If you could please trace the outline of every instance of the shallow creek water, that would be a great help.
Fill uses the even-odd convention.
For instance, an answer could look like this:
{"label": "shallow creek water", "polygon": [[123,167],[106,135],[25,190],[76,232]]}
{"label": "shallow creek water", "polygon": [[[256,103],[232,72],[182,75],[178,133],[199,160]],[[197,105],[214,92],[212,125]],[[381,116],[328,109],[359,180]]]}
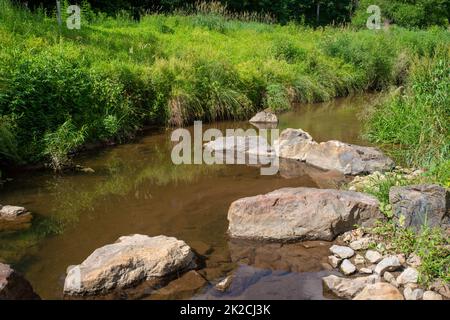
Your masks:
{"label": "shallow creek water", "polygon": [[[323,299],[321,277],[330,273],[325,266],[330,242],[312,242],[290,244],[260,243],[232,240],[227,237],[227,213],[230,203],[240,198],[269,192],[282,187],[332,187],[337,177],[302,164],[286,165],[277,176],[261,176],[259,168],[245,165],[208,165],[174,166],[170,159],[172,144],[170,140],[171,129],[144,135],[134,143],[98,150],[78,157],[75,162],[94,169],[95,173],[78,173],[55,175],[50,172],[37,172],[18,174],[0,190],[0,203],[24,206],[36,215],[31,228],[13,233],[0,233],[0,261],[11,264],[25,275],[43,299],[61,299],[65,273],[68,266],[80,263],[97,248],[116,241],[120,236],[138,233],[153,236],[162,234],[183,240],[205,258],[200,273],[212,283],[198,291],[189,290],[189,283],[176,294],[167,291],[149,298],[266,299]],[[281,115],[279,128],[301,128],[309,132],[316,141],[336,140],[365,145],[369,144],[360,137],[361,128],[357,115],[375,100],[373,95],[365,95],[334,100],[328,103],[297,106],[293,111]],[[211,286],[233,272],[235,280],[227,293],[220,293]],[[221,122],[204,127],[229,128],[251,128],[247,122]]]}

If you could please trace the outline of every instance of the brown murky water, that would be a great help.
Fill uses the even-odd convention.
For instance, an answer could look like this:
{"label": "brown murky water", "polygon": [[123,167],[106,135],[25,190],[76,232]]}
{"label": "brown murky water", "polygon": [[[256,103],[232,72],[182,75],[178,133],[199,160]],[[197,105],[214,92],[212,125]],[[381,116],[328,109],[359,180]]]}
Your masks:
{"label": "brown murky water", "polygon": [[[120,236],[138,233],[153,236],[162,234],[176,237],[185,241],[205,257],[205,267],[199,272],[212,283],[196,292],[189,290],[189,283],[181,294],[162,293],[149,298],[266,299],[323,299],[321,277],[329,272],[324,264],[330,243],[320,242],[293,244],[263,244],[230,240],[227,236],[227,213],[230,203],[240,198],[268,192],[281,187],[331,187],[337,177],[302,164],[286,164],[277,176],[261,176],[259,168],[244,165],[214,166],[174,166],[170,159],[171,147],[170,136],[171,130],[146,135],[134,143],[101,150],[78,158],[76,162],[94,169],[95,173],[76,173],[56,176],[49,172],[29,173],[17,176],[0,190],[0,203],[24,206],[37,215],[30,229],[13,233],[0,233],[0,260],[11,264],[24,273],[40,296],[47,299],[60,299],[67,266],[80,263],[97,248],[117,240]],[[360,122],[357,117],[358,113],[374,101],[373,96],[360,96],[351,98],[338,99],[330,103],[305,105],[281,116],[279,128],[301,128],[309,132],[318,142],[335,139],[351,143],[368,145],[360,136]],[[213,290],[212,285],[233,272],[236,279],[226,294]],[[222,122],[207,127],[228,128],[250,128],[246,122]]]}

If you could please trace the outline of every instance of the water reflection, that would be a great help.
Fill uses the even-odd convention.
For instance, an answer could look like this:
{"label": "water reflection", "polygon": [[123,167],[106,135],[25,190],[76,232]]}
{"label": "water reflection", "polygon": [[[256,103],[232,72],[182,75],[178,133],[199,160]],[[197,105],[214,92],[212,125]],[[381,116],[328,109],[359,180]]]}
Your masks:
{"label": "water reflection", "polygon": [[[135,142],[86,154],[75,160],[84,166],[94,169],[94,173],[75,173],[56,176],[49,172],[37,172],[18,175],[1,190],[0,203],[24,206],[36,216],[30,229],[12,233],[0,233],[0,260],[12,264],[26,275],[40,295],[45,298],[61,298],[66,268],[70,265],[78,264],[97,248],[112,242],[121,236],[138,233],[154,236],[162,234],[176,237],[185,241],[196,249],[205,258],[205,269],[198,271],[209,281],[214,282],[240,268],[269,270],[271,274],[260,277],[260,281],[252,285],[253,291],[246,291],[248,296],[256,297],[260,286],[265,286],[271,281],[286,285],[296,277],[308,281],[313,275],[307,276],[302,274],[309,271],[318,276],[324,269],[320,262],[326,250],[306,251],[273,245],[270,249],[240,246],[227,241],[227,213],[230,203],[240,198],[268,192],[284,187],[308,187],[331,188],[342,182],[342,176],[332,172],[326,172],[300,163],[282,162],[280,173],[275,176],[261,176],[259,168],[244,166],[204,165],[174,166],[169,158],[173,144],[170,140],[170,129],[147,135]],[[318,141],[337,139],[350,143],[366,144],[359,135],[360,129],[357,113],[373,98],[364,96],[338,100],[332,103],[303,106],[298,110],[280,116],[280,129],[289,127],[306,129]],[[224,122],[207,126],[224,130],[228,128],[252,128],[248,122]],[[304,292],[311,292],[306,286],[290,287],[290,297],[318,297]],[[274,256],[278,257],[275,262],[270,260]],[[290,251],[299,255],[290,256]],[[277,272],[289,272],[284,275]]]}

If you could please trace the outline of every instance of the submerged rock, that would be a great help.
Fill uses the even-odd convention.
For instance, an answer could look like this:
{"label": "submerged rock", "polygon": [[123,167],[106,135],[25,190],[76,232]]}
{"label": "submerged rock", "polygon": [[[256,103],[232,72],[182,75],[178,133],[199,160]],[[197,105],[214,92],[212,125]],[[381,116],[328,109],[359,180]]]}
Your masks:
{"label": "submerged rock", "polygon": [[323,263],[327,262],[326,256],[329,250],[329,244],[321,241],[296,243],[287,243],[265,242],[237,239],[231,239],[228,243],[232,261],[236,265],[248,265],[260,269],[284,272],[306,273],[313,272],[318,272],[324,270]]}
{"label": "submerged rock", "polygon": [[347,175],[356,175],[376,172],[377,171],[388,171],[394,168],[394,162],[379,150],[372,147],[366,147],[349,144],[338,141],[331,141],[320,143],[315,142],[311,136],[306,132],[300,129],[286,129],[281,133],[280,137],[275,143],[275,148],[279,156],[283,158],[299,160],[326,170],[336,170]]}
{"label": "submerged rock", "polygon": [[215,289],[221,292],[225,292],[231,285],[233,278],[233,276],[229,276],[227,277],[215,285]]}
{"label": "submerged rock", "polygon": [[394,286],[390,284],[386,283],[379,282],[377,283],[368,285],[352,300],[404,300],[403,296],[398,289]]}
{"label": "submerged rock", "polygon": [[28,210],[23,207],[13,206],[8,205],[4,206],[0,205],[0,231],[11,231],[25,229],[31,226],[32,214]]}
{"label": "submerged rock", "polygon": [[201,276],[197,271],[191,270],[180,277],[172,281],[167,285],[157,290],[151,294],[150,299],[155,299],[159,300],[168,299],[188,299],[198,292],[207,285],[206,279]]}
{"label": "submerged rock", "polygon": [[431,227],[439,226],[444,222],[444,218],[449,215],[449,197],[445,188],[437,185],[414,185],[416,186],[396,187],[391,188],[389,196],[394,215],[399,219],[402,217],[403,222],[402,227],[412,227],[418,231],[425,224]]}
{"label": "submerged rock", "polygon": [[204,148],[214,154],[215,159],[226,161],[229,155],[233,155],[237,160],[243,164],[247,164],[253,162],[257,165],[259,156],[260,161],[267,162],[276,156],[275,150],[269,144],[265,138],[261,136],[228,136],[226,137],[221,137],[204,144]]}
{"label": "submerged rock", "polygon": [[144,281],[150,281],[155,288],[170,277],[187,271],[195,267],[194,254],[190,247],[184,242],[173,238],[164,236],[150,237],[143,235],[133,235],[119,238],[117,242],[97,249],[82,263],[70,269],[65,280],[64,289],[64,294],[78,296],[104,294],[116,289],[124,289],[138,284]]}
{"label": "submerged rock", "polygon": [[341,233],[353,229],[355,225],[372,226],[375,221],[382,218],[379,208],[379,203],[377,199],[365,194],[346,191],[306,188],[284,188],[262,195],[240,199],[231,204],[228,214],[229,225],[228,232],[232,237],[262,240],[277,240],[281,241],[294,240],[332,240]]}
{"label": "submerged rock", "polygon": [[39,300],[40,298],[34,291],[30,283],[21,275],[14,270],[8,265],[0,263],[0,300]]}
{"label": "submerged rock", "polygon": [[263,111],[258,113],[252,118],[250,120],[251,123],[278,123],[278,119],[276,115],[274,113],[266,111]]}

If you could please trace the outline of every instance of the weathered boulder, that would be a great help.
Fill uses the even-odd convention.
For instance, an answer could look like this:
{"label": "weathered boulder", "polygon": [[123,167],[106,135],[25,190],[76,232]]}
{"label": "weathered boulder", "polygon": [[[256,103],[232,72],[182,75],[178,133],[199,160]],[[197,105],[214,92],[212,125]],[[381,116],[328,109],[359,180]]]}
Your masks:
{"label": "weathered boulder", "polygon": [[445,217],[449,215],[449,197],[445,188],[437,185],[414,185],[416,186],[396,187],[391,188],[389,196],[394,215],[399,219],[403,216],[404,217],[402,227],[411,227],[417,230],[421,228],[425,223],[431,227],[440,226],[443,222]]}
{"label": "weathered boulder", "polygon": [[376,283],[379,279],[379,277],[374,275],[372,276],[360,277],[352,279],[339,277],[334,275],[331,275],[323,278],[323,284],[325,289],[330,291],[337,296],[341,298],[351,299],[352,298],[366,287],[367,285]]}
{"label": "weathered boulder", "polygon": [[432,291],[425,291],[423,295],[423,300],[443,300],[442,296],[439,294]]}
{"label": "weathered boulder", "polygon": [[258,113],[253,117],[250,120],[251,123],[278,123],[278,119],[276,115],[274,113],[266,111],[262,111]]}
{"label": "weathered boulder", "polygon": [[173,238],[164,236],[150,237],[143,235],[120,237],[116,243],[107,245],[96,250],[82,263],[70,269],[65,280],[64,289],[64,294],[78,296],[103,294],[116,289],[125,289],[145,281],[152,282],[156,288],[168,278],[174,275],[180,274],[195,267],[194,254],[190,247],[184,242]]}
{"label": "weathered boulder", "polygon": [[348,276],[356,272],[356,267],[349,261],[351,260],[345,259],[341,264],[340,268],[343,274]]}
{"label": "weathered boulder", "polygon": [[405,285],[409,283],[410,283],[414,284],[418,282],[419,273],[415,268],[409,267],[408,266],[397,278],[397,283],[401,285]]}
{"label": "weathered boulder", "polygon": [[440,279],[434,281],[430,284],[428,289],[434,291],[447,298],[448,299],[450,299],[450,288],[449,284]]}
{"label": "weathered boulder", "polygon": [[332,245],[334,246],[330,247],[330,251],[335,255],[340,258],[343,259],[351,258],[355,253],[354,250],[348,247],[344,246]]}
{"label": "weathered boulder", "polygon": [[30,283],[21,275],[14,270],[8,265],[0,263],[0,300],[37,300],[41,298],[37,295],[34,291]]}
{"label": "weathered boulder", "polygon": [[379,282],[377,283],[368,285],[352,300],[404,300],[403,296],[397,288],[390,284],[386,283]]}
{"label": "weathered boulder", "polygon": [[228,231],[232,237],[262,240],[278,240],[282,241],[293,240],[332,240],[341,233],[353,229],[356,224],[363,226],[371,226],[378,219],[382,218],[379,208],[379,203],[377,199],[368,195],[347,191],[306,188],[284,188],[262,195],[240,199],[232,203],[228,213],[229,227]]}
{"label": "weathered boulder", "polygon": [[366,237],[354,241],[350,243],[350,248],[357,251],[360,250],[364,250],[368,249],[371,243],[372,243],[372,239],[367,237]]}
{"label": "weathered boulder", "polygon": [[275,143],[274,147],[280,157],[283,158],[299,160],[326,170],[335,170],[347,175],[356,175],[368,173],[389,171],[395,167],[394,162],[379,150],[372,147],[366,147],[349,144],[338,141],[331,141],[319,143],[315,142],[311,136],[306,132],[300,129],[286,129],[281,133],[279,138]]}
{"label": "weathered boulder", "polygon": [[414,289],[410,287],[406,287],[403,292],[406,301],[407,300],[419,300],[423,298],[424,291],[423,290],[418,288]]}
{"label": "weathered boulder", "polygon": [[372,274],[373,272],[373,270],[369,268],[362,268],[358,270],[361,274]]}
{"label": "weathered boulder", "polygon": [[371,263],[377,263],[381,261],[383,257],[382,256],[379,252],[372,250],[368,250],[366,253],[365,258]]}
{"label": "weathered boulder", "polygon": [[398,270],[402,266],[397,256],[388,256],[379,262],[376,267],[374,271],[378,274],[382,276],[386,271],[394,271]]}
{"label": "weathered boulder", "polygon": [[332,255],[328,257],[328,261],[330,265],[334,268],[340,267],[339,266],[341,262],[343,260],[333,255]]}

